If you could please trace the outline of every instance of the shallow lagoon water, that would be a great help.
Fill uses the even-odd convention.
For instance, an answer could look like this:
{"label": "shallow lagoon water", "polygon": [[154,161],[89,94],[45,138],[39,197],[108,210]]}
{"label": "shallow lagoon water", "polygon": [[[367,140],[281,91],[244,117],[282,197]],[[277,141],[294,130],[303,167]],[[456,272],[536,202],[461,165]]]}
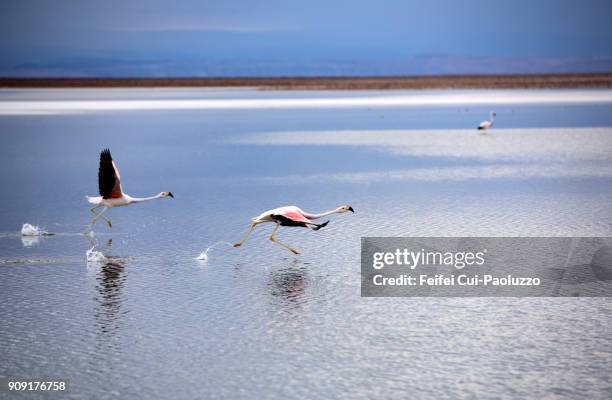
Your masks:
{"label": "shallow lagoon water", "polygon": [[[68,377],[73,398],[197,398],[314,398],[499,397],[610,398],[612,307],[607,298],[499,299],[360,298],[359,247],[361,236],[612,236],[612,105],[609,91],[580,91],[581,102],[564,92],[564,101],[531,103],[529,91],[325,92],[263,92],[252,90],[157,90],[44,90],[0,92],[0,112],[2,186],[0,220],[0,377]],[[322,231],[282,229],[277,237],[303,253],[296,257],[266,240],[272,227],[259,228],[241,250],[216,245],[205,262],[194,259],[215,242],[238,240],[251,217],[264,210],[293,203],[309,211],[322,211],[351,203],[357,213],[337,217]],[[121,171],[124,190],[135,197],[170,190],[177,197],[109,211],[113,230],[99,222],[92,239],[81,235],[91,217],[84,195],[97,193],[98,154],[103,147],[110,147]],[[80,101],[114,101],[207,100],[366,99],[374,104],[277,107],[162,108],[80,107]],[[411,98],[425,95],[439,100],[424,107],[405,102],[389,106],[376,105],[376,96]],[[18,233],[26,221],[56,235],[24,240]],[[473,129],[493,108],[498,114],[495,128],[483,136]],[[39,101],[73,103],[71,112],[41,112]],[[86,262],[92,241],[108,261]],[[443,102],[448,95],[473,99],[464,104]],[[561,96],[555,91],[534,91],[542,99]]]}

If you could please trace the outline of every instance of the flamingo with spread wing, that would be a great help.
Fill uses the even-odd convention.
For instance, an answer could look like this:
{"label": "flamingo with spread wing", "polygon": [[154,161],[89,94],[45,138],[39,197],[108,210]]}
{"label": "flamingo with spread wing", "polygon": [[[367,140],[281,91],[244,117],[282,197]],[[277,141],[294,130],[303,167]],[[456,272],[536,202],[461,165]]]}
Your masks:
{"label": "flamingo with spread wing", "polygon": [[350,211],[354,213],[354,209],[348,205],[344,205],[333,210],[318,214],[307,213],[295,206],[287,206],[274,209],[267,211],[252,219],[252,221],[242,240],[234,244],[234,247],[240,247],[246,240],[257,225],[264,223],[275,223],[276,225],[269,238],[269,240],[284,247],[295,254],[299,254],[299,252],[285,244],[280,242],[275,239],[275,234],[280,226],[301,227],[308,228],[314,230],[319,230],[327,225],[329,221],[319,224],[312,221],[329,215],[345,213]]}
{"label": "flamingo with spread wing", "polygon": [[[124,206],[136,203],[168,197],[174,197],[171,192],[162,192],[157,195],[143,198],[131,197],[123,192],[120,180],[120,174],[118,168],[113,160],[109,149],[104,149],[100,155],[100,161],[98,177],[99,192],[100,196],[86,196],[88,202],[95,205],[90,210],[95,216],[91,223],[92,227],[96,223],[97,219],[101,218],[105,220],[110,228],[112,228],[112,221],[101,215],[111,208],[115,207]],[[103,206],[103,210],[98,213],[96,210]]]}

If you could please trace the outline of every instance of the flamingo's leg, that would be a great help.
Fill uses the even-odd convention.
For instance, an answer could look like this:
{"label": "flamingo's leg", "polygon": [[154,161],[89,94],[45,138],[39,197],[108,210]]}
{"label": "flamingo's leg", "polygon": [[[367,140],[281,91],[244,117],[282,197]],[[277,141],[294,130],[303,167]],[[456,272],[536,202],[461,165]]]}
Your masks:
{"label": "flamingo's leg", "polygon": [[295,254],[299,254],[300,253],[296,250],[292,248],[287,245],[276,240],[274,236],[280,226],[280,222],[279,224],[277,221],[276,226],[273,231],[269,237],[269,240],[280,245],[284,247],[290,251]]}
{"label": "flamingo's leg", "polygon": [[[101,205],[97,205],[93,207],[90,210],[97,218],[98,214],[95,210],[100,207],[101,207]],[[87,233],[91,232],[91,229],[95,223],[95,217],[94,220],[92,220],[88,228],[89,228],[89,231],[84,232]]]}
{"label": "flamingo's leg", "polygon": [[255,222],[250,224],[249,228],[241,240],[233,245],[236,248],[241,246],[246,240],[249,236],[252,231],[254,230],[257,225]]}
{"label": "flamingo's leg", "polygon": [[112,229],[112,222],[107,218],[103,216],[102,215],[103,212],[107,210],[108,209],[104,209],[103,211],[98,214],[96,214],[97,216],[92,221],[92,225],[95,224],[95,223],[98,218],[102,218],[106,222],[110,229],[111,227]]}
{"label": "flamingo's leg", "polygon": [[109,209],[108,207],[104,207],[104,209],[99,213],[95,213],[96,212],[92,210],[96,215],[92,221],[91,222],[92,227],[97,221],[98,218],[101,218],[106,221],[110,229],[111,227],[112,229],[112,224],[110,220],[101,215]]}
{"label": "flamingo's leg", "polygon": [[102,205],[98,205],[96,206],[91,208],[90,210],[95,216],[96,214],[96,219],[95,217],[93,222],[92,220],[92,225],[95,224],[95,219],[96,221],[98,217],[100,217],[106,221],[110,229],[111,227],[112,229],[112,224],[110,220],[102,216],[101,217],[102,212],[98,213],[95,210],[100,207],[102,207]]}

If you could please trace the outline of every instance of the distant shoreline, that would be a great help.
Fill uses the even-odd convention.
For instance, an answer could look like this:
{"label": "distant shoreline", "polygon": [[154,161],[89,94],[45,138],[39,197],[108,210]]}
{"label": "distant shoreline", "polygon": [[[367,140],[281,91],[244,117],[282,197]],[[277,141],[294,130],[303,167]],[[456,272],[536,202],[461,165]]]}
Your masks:
{"label": "distant shoreline", "polygon": [[612,88],[612,72],[608,73],[576,74],[476,75],[412,76],[382,77],[286,77],[202,78],[14,78],[0,77],[0,88],[173,88],[254,87],[261,90],[387,90],[410,89],[506,89],[571,88]]}

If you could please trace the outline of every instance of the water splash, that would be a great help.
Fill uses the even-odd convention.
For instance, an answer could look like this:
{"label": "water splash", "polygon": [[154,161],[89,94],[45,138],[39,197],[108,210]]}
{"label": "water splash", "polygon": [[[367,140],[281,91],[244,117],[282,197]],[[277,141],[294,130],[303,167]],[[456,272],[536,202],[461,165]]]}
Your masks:
{"label": "water splash", "polygon": [[96,248],[94,247],[90,248],[92,249],[87,250],[86,255],[87,263],[90,264],[90,263],[95,264],[102,264],[107,263],[108,259],[102,252],[94,250]]}
{"label": "water splash", "polygon": [[52,233],[48,232],[37,226],[29,224],[30,223],[24,223],[21,230],[21,235],[24,236],[46,236],[55,235]]}
{"label": "water splash", "polygon": [[195,259],[199,261],[206,261],[209,259],[208,252],[217,246],[223,244],[225,244],[233,248],[233,244],[225,241],[219,241],[210,246],[197,257]]}

